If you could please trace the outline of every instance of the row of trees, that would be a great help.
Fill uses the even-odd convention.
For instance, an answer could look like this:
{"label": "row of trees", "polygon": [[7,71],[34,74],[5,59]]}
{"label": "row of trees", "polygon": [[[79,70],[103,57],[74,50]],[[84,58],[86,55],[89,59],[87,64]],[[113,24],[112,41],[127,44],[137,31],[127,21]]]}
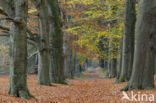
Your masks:
{"label": "row of trees", "polygon": [[[90,56],[99,58],[100,63],[101,67],[105,69],[109,75],[109,77],[116,77],[116,83],[122,82],[129,81],[128,85],[122,90],[141,89],[148,89],[154,87],[154,58],[155,46],[154,48],[155,33],[154,29],[155,25],[154,23],[155,19],[154,15],[155,15],[154,9],[155,5],[154,4],[155,0],[152,0],[149,2],[145,0],[140,1],[132,0],[126,0],[126,2],[122,0],[116,0],[118,1],[111,0],[105,1],[97,0],[93,0],[89,2],[86,0],[81,1],[75,0],[71,0],[73,1],[68,1],[64,4],[67,9],[67,14],[70,15],[71,20],[69,24],[69,28],[65,30],[70,33],[75,35],[78,39],[74,40],[73,44],[75,48],[89,57]],[[122,32],[122,23],[125,16],[124,23],[123,36],[121,36]],[[125,6],[125,12],[121,12],[124,10],[124,4]],[[136,18],[136,13],[138,14]],[[151,5],[150,7],[147,5]]]}
{"label": "row of trees", "polygon": [[[51,82],[60,83],[65,83],[65,78],[72,78],[75,70],[81,72],[83,64],[90,64],[90,60],[86,58],[98,58],[101,66],[109,75],[109,77],[116,77],[116,83],[127,81],[129,81],[128,85],[122,90],[141,89],[150,89],[154,87],[154,61],[155,45],[154,47],[155,35],[155,0],[140,0],[137,4],[135,0],[126,0],[126,4],[123,0],[92,0],[89,2],[86,0],[81,1],[77,0],[61,0],[59,4],[57,0],[0,0],[0,7],[1,20],[6,20],[9,25],[7,26],[0,26],[2,35],[10,37],[10,84],[8,93],[14,96],[26,98],[32,97],[27,88],[27,62],[34,54],[38,54],[38,84],[51,86]],[[124,14],[123,12],[125,3],[126,5],[124,30],[123,29],[123,18]],[[31,45],[31,48],[36,48],[32,54],[29,51]],[[138,7],[137,22],[136,20],[136,4]],[[124,32],[122,37],[122,30]],[[134,26],[136,21],[136,27]]]}
{"label": "row of trees", "polygon": [[[117,62],[118,52],[120,48],[120,40],[122,37],[123,25],[124,17],[125,1],[123,0],[105,0],[107,1],[99,0],[85,0],[81,1],[77,0],[71,0],[73,1],[68,1],[64,3],[65,8],[67,8],[66,10],[66,14],[70,15],[71,19],[71,22],[67,24],[69,26],[65,31],[74,35],[71,36],[75,36],[79,39],[74,40],[72,44],[79,52],[86,55],[87,57],[94,58],[94,57],[99,59],[100,66],[105,69],[105,70],[105,71],[109,73],[109,77],[116,77],[116,73],[117,71],[116,67]],[[108,69],[105,68],[110,68]]]}
{"label": "row of trees", "polygon": [[[74,70],[73,71],[74,66],[73,64],[77,65],[77,61],[81,59],[78,58],[78,54],[72,54],[74,53],[68,42],[71,40],[69,35],[65,34],[61,28],[67,28],[66,25],[61,22],[61,20],[68,21],[66,16],[59,6],[58,0],[4,0],[0,0],[0,11],[2,20],[7,21],[6,24],[9,26],[3,25],[0,26],[2,36],[6,36],[10,37],[10,75],[10,80],[8,94],[12,95],[17,97],[28,98],[32,97],[27,87],[27,67],[29,59],[37,54],[38,56],[37,61],[38,59],[38,85],[44,85],[51,86],[51,82],[60,83],[66,83],[64,78],[72,78]],[[30,53],[29,50],[33,48],[34,53]],[[82,69],[81,65],[79,65],[78,69]],[[73,59],[73,55],[75,55]],[[72,62],[75,61],[75,63]],[[86,57],[85,60],[86,62]]]}
{"label": "row of trees", "polygon": [[[126,2],[123,0],[109,0],[105,1],[99,0],[93,0],[89,2],[86,0],[80,2],[77,0],[73,0],[68,2],[68,4],[72,10],[70,10],[69,14],[72,15],[72,25],[66,30],[73,34],[78,35],[79,39],[76,41],[75,45],[79,45],[79,50],[83,50],[87,49],[86,55],[95,57],[99,58],[100,66],[107,72],[109,77],[116,77],[116,83],[122,82],[129,81],[128,85],[122,90],[141,89],[149,89],[154,88],[154,74],[155,48],[154,44],[155,36],[155,15],[155,1],[153,0],[148,1],[144,0],[137,1],[135,0],[126,0]],[[123,29],[122,22],[124,22],[124,27]],[[122,11],[126,8],[124,13]],[[81,11],[83,13],[78,13]],[[123,35],[121,35],[123,30]],[[137,13],[137,18],[136,16]]]}
{"label": "row of trees", "polygon": [[[117,62],[114,67],[113,59],[112,59],[108,61],[104,58],[104,62],[106,60],[107,63],[104,63],[103,67],[106,68],[107,66],[109,77],[116,77],[116,83],[128,81],[128,85],[124,88],[122,90],[142,89],[150,89],[154,88],[154,71],[155,51],[155,45],[154,47],[155,41],[155,20],[156,20],[155,15],[155,9],[156,5],[155,4],[156,0],[141,0],[136,3],[136,0],[126,0],[125,18],[124,27],[124,31],[122,39],[121,37],[119,53],[117,60]],[[136,17],[136,7],[138,7],[137,20]],[[111,52],[113,51],[109,50],[107,51]],[[110,42],[109,45],[111,46]]]}

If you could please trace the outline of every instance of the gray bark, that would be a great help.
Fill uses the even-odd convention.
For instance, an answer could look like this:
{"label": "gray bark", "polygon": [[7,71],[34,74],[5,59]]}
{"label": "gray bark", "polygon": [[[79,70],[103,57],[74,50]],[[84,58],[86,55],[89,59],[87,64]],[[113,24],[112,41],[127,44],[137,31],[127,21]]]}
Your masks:
{"label": "gray bark", "polygon": [[64,72],[65,78],[73,78],[73,74],[74,70],[73,72],[72,58],[72,48],[69,46],[70,38],[68,35],[64,34],[64,46],[63,44],[64,50]]}
{"label": "gray bark", "polygon": [[[73,58],[72,53],[72,43],[71,45],[72,41],[71,35],[70,37],[68,34],[64,33],[63,38],[63,46],[64,60],[64,74],[65,78],[73,78],[74,74],[74,68],[72,62],[72,56]],[[61,18],[67,21],[67,23],[70,23],[69,19],[68,15],[67,17],[63,11],[61,11]],[[64,24],[63,27],[63,29],[66,29],[67,27],[68,26]]]}
{"label": "gray bark", "polygon": [[43,85],[51,85],[50,82],[49,70],[50,68],[50,60],[49,62],[50,58],[49,45],[49,32],[48,17],[48,9],[47,7],[46,0],[40,0],[40,3],[37,9],[38,9],[39,15],[39,25],[40,31],[39,46],[39,59],[38,70],[39,68],[38,73],[38,84]]}
{"label": "gray bark", "polygon": [[142,89],[150,89],[154,88],[154,53],[155,47],[154,43],[156,39],[155,40],[156,34],[156,29],[155,31],[156,25],[156,16],[155,18],[156,12],[156,1],[154,0],[140,0],[139,3],[139,9],[137,19],[136,27],[135,44],[134,58],[133,65],[133,69],[131,78],[128,84],[123,90]]}
{"label": "gray bark", "polygon": [[60,14],[59,9],[59,5],[57,0],[48,0],[48,5],[49,3],[48,7],[49,21],[50,28],[54,28],[52,29],[50,29],[50,56],[51,60],[50,75],[51,82],[61,83],[65,83],[64,72],[64,66],[63,49],[63,32],[61,30],[61,25],[59,16]]}
{"label": "gray bark", "polygon": [[120,44],[119,55],[117,59],[117,72],[116,79],[115,83],[119,83],[120,82],[119,78],[120,79],[121,70],[122,66],[122,52],[123,42],[123,38],[121,38]]}
{"label": "gray bark", "polygon": [[10,37],[11,41],[10,46],[10,81],[8,93],[11,95],[18,97],[26,98],[30,98],[31,96],[28,90],[27,85],[27,37],[26,33],[27,17],[28,5],[28,1],[26,0],[14,0],[16,1],[12,1],[11,0],[12,4],[10,7],[12,8],[12,11],[14,14],[15,15],[9,14],[14,20],[15,21],[11,23],[10,32]]}
{"label": "gray bark", "polygon": [[110,65],[110,70],[109,77],[112,78],[116,77],[116,65],[117,59],[112,59]]}
{"label": "gray bark", "polygon": [[101,57],[101,51],[103,54],[104,49],[105,51],[104,44],[106,41],[107,43],[107,39],[103,37],[101,37],[98,44],[98,47],[100,51],[99,56],[99,63],[101,68],[104,68],[104,59],[105,58]]}
{"label": "gray bark", "polygon": [[78,63],[79,61],[78,60],[78,56],[75,51],[74,53],[73,51],[73,58],[74,70],[74,74],[79,73],[80,73],[80,71],[79,67],[80,67]]}
{"label": "gray bark", "polygon": [[32,0],[33,3],[36,7],[38,11],[39,15],[39,31],[40,29],[39,37],[38,46],[39,56],[38,54],[39,58],[38,71],[38,84],[41,85],[46,85],[50,86],[51,85],[50,82],[49,70],[50,68],[50,59],[49,44],[49,32],[48,17],[48,9],[47,5],[46,0],[35,0],[37,1]]}
{"label": "gray bark", "polygon": [[112,45],[111,40],[112,42],[112,37],[110,35],[110,38],[108,46],[108,68],[107,66],[108,69],[109,77],[112,78],[111,72],[112,70],[111,71],[112,67],[111,69],[112,63],[111,65],[112,61],[112,57],[111,59],[112,52],[111,49]]}
{"label": "gray bark", "polygon": [[155,58],[154,61],[155,59],[154,65],[155,63],[154,68],[155,66],[154,70],[155,74],[156,74],[156,56],[155,54]]}
{"label": "gray bark", "polygon": [[126,0],[126,10],[125,25],[123,37],[123,46],[122,51],[123,49],[122,54],[122,66],[120,78],[120,82],[128,81],[130,79],[132,68],[133,63],[134,47],[134,39],[135,29],[136,13],[135,7],[136,3],[136,0]]}
{"label": "gray bark", "polygon": [[108,71],[108,67],[107,69],[108,66],[108,63],[105,59],[104,61],[104,70]]}
{"label": "gray bark", "polygon": [[100,67],[104,69],[104,59],[102,58],[99,59]]}

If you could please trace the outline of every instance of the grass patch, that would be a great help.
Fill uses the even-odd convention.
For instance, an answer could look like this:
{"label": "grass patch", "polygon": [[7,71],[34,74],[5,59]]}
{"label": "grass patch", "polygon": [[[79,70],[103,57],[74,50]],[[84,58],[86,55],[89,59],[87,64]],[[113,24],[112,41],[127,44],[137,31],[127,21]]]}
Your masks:
{"label": "grass patch", "polygon": [[86,79],[87,77],[82,74],[84,73],[77,73],[76,75],[75,73],[74,79]]}
{"label": "grass patch", "polygon": [[124,77],[122,76],[120,76],[119,81],[121,82],[125,82]]}
{"label": "grass patch", "polygon": [[98,74],[99,72],[99,77],[104,78],[104,77],[108,77],[109,75],[107,71],[103,68],[99,67],[97,70]]}
{"label": "grass patch", "polygon": [[87,73],[92,70],[94,69],[91,67],[88,68],[84,70],[86,71],[83,71],[83,73]]}

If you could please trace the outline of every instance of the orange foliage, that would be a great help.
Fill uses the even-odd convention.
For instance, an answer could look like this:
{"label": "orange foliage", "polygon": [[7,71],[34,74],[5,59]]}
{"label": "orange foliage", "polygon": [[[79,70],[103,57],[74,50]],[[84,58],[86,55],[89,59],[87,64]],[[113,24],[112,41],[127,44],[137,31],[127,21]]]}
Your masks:
{"label": "orange foliage", "polygon": [[[82,79],[68,80],[69,84],[70,85],[52,84],[57,86],[56,87],[52,86],[53,87],[45,86],[41,86],[37,85],[37,76],[34,75],[28,76],[28,85],[30,92],[37,98],[35,99],[31,99],[29,100],[18,98],[13,97],[6,94],[9,81],[8,80],[8,76],[0,76],[0,103],[133,103],[131,102],[121,100],[122,96],[123,96],[121,91],[120,93],[120,89],[124,87],[126,84],[127,83],[113,84],[114,79],[107,79],[99,78],[97,73],[88,73],[84,75],[89,77],[86,79]],[[156,90],[143,90],[138,92],[142,93],[146,93],[147,94],[152,93],[156,95]],[[136,92],[137,94],[138,90],[135,90],[134,93]],[[126,92],[129,94],[130,94],[130,92]]]}

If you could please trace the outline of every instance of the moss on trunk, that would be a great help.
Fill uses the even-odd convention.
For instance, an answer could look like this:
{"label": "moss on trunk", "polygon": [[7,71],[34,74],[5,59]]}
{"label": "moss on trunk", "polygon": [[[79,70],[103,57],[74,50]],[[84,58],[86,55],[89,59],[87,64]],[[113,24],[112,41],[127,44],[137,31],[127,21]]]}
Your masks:
{"label": "moss on trunk", "polygon": [[49,19],[50,29],[51,27],[50,32],[50,57],[51,61],[50,76],[52,82],[59,83],[65,83],[64,80],[65,82],[64,73],[64,66],[63,49],[63,32],[61,30],[61,25],[59,16],[60,14],[59,9],[59,5],[57,0],[48,0],[48,4],[49,12],[48,11],[49,17]]}
{"label": "moss on trunk", "polygon": [[10,82],[9,87],[8,94],[18,97],[26,98],[30,98],[31,96],[31,95],[28,90],[27,85],[27,37],[26,33],[27,17],[28,5],[28,1],[26,0],[17,0],[15,1],[13,6],[14,8],[12,12],[14,12],[14,16],[13,17],[16,22],[12,22],[11,24],[10,31],[11,36],[10,37],[10,42],[11,40],[10,47]]}

